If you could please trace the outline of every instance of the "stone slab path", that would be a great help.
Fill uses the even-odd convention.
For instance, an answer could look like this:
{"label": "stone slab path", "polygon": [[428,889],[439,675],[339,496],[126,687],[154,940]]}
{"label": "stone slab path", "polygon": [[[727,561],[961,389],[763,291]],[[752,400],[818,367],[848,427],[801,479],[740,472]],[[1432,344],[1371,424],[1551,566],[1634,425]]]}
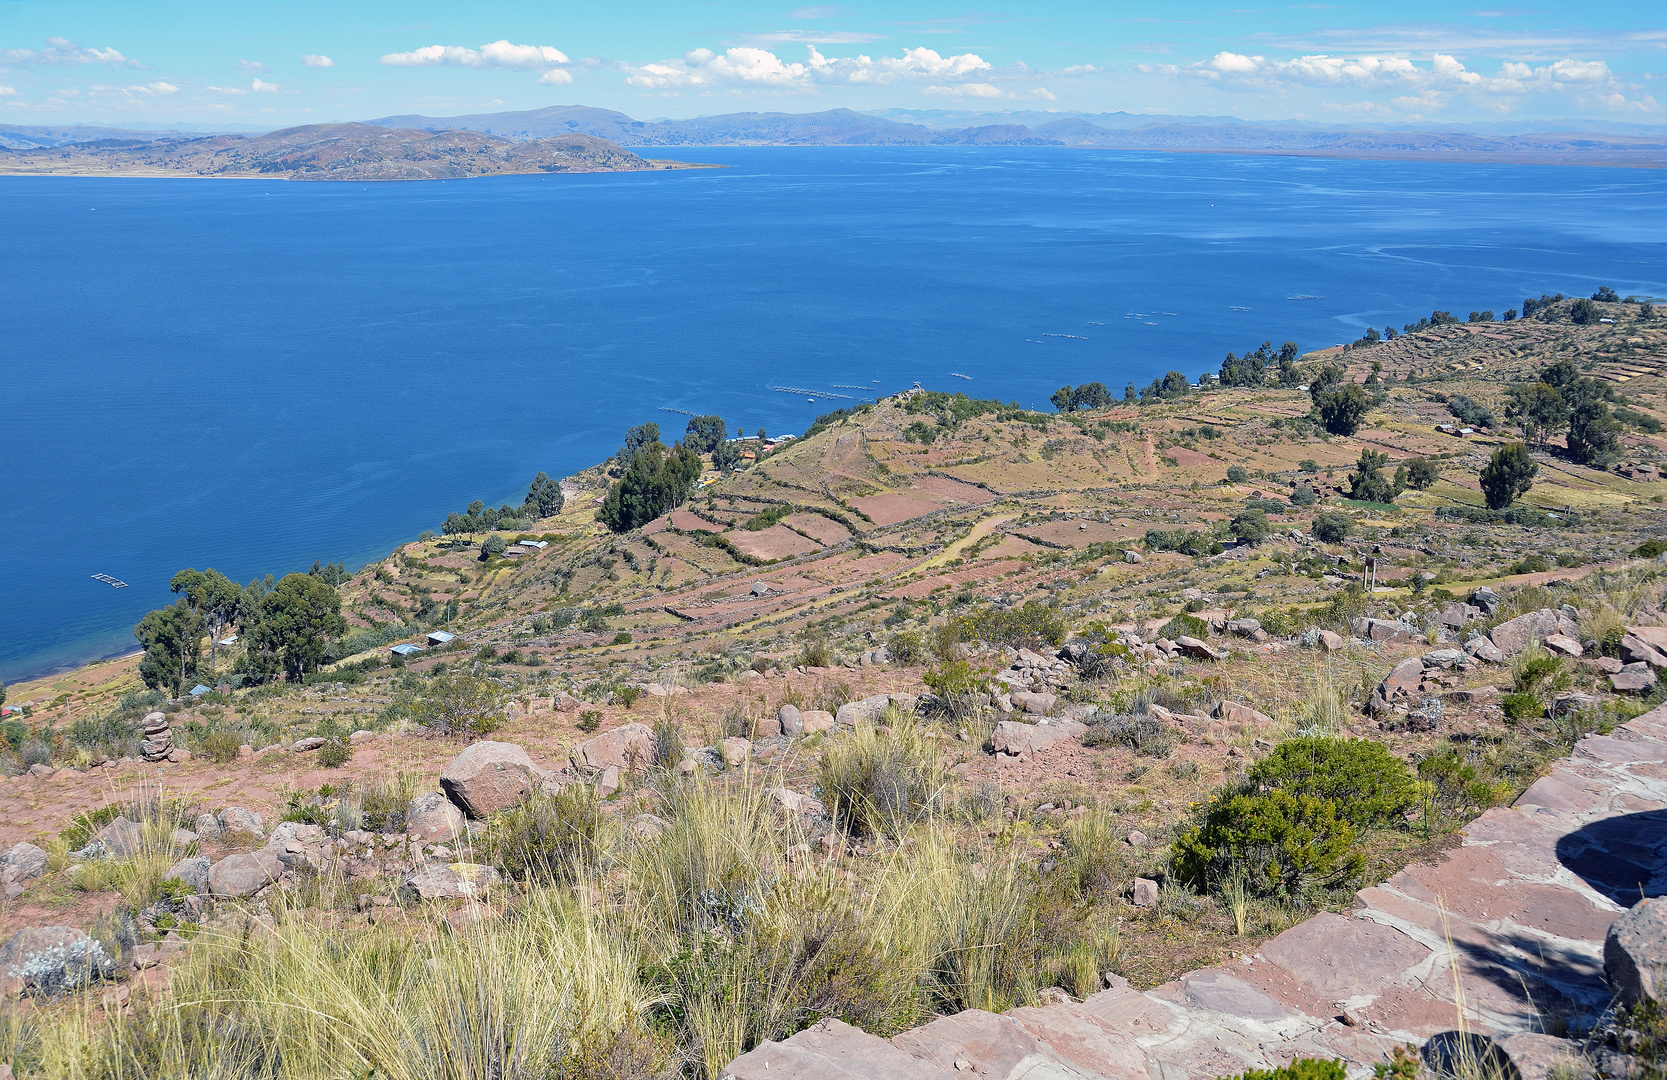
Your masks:
{"label": "stone slab path", "polygon": [[955,1014],[885,1040],[831,1019],[779,1043],[767,1043],[733,1061],[724,1074],[737,1080],[907,1080],[977,1076],[1008,1080],[1208,1080],[1305,1057],[1343,1058],[1352,1077],[1362,1077],[1393,1048],[1457,1029],[1461,997],[1467,1030],[1490,1036],[1504,1048],[1526,1080],[1542,1080],[1567,1045],[1542,1033],[1590,1023],[1610,1005],[1612,995],[1603,978],[1603,944],[1610,922],[1643,897],[1667,894],[1667,705],[1602,735],[1589,736],[1508,808],[1491,809],[1464,830],[1462,844],[1433,863],[1412,865],[1380,886],[1360,890],[1352,914],[1321,913],[1268,942],[1254,956],[1194,972],[1145,993],[1120,985],[1072,1005]]}

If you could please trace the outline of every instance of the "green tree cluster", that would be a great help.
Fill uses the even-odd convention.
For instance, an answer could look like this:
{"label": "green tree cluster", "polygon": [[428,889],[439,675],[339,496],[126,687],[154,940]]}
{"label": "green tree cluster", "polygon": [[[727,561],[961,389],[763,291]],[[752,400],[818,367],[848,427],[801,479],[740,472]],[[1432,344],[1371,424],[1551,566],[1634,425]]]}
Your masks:
{"label": "green tree cluster", "polygon": [[1387,466],[1389,459],[1386,453],[1363,448],[1357,463],[1356,470],[1349,478],[1351,499],[1381,503],[1391,503],[1406,488],[1407,472],[1405,465],[1398,467],[1392,480],[1384,478],[1382,470]]}
{"label": "green tree cluster", "polygon": [[551,479],[545,472],[541,471],[535,475],[523,504],[523,508],[534,520],[553,516],[560,513],[564,505],[564,497],[560,483]]}
{"label": "green tree cluster", "polygon": [[1489,510],[1502,510],[1530,489],[1539,469],[1525,445],[1519,442],[1505,445],[1496,450],[1480,475],[1480,482]]}
{"label": "green tree cluster", "polygon": [[1152,403],[1183,398],[1191,393],[1191,385],[1185,375],[1178,371],[1170,371],[1160,378],[1155,380],[1140,392],[1140,400],[1144,403]]}
{"label": "green tree cluster", "polygon": [[1074,387],[1068,385],[1055,392],[1050,399],[1058,412],[1073,412],[1103,409],[1111,406],[1115,402],[1110,392],[1104,384],[1097,381]]}
{"label": "green tree cluster", "polygon": [[702,469],[700,459],[690,447],[681,443],[669,449],[657,441],[640,445],[633,450],[623,475],[611,485],[597,514],[598,520],[615,532],[625,532],[642,526],[686,500]]}
{"label": "green tree cluster", "polygon": [[1315,419],[1332,435],[1351,436],[1355,434],[1371,405],[1371,399],[1365,389],[1348,379],[1344,370],[1338,366],[1328,364],[1315,373],[1310,383],[1310,392]]}

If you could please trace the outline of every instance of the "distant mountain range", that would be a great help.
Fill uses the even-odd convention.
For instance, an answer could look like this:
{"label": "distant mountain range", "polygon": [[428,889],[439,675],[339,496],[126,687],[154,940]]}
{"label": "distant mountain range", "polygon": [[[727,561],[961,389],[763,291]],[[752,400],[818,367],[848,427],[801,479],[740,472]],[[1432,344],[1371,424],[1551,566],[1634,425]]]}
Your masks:
{"label": "distant mountain range", "polygon": [[[1035,146],[1450,160],[1532,161],[1667,166],[1667,127],[1606,122],[1577,125],[1513,122],[1427,127],[1403,125],[1324,125],[1299,121],[1256,123],[1229,117],[1159,117],[1126,113],[988,112],[892,109],[880,114],[837,109],[813,113],[737,113],[680,120],[640,121],[617,111],[579,106],[555,106],[536,110],[439,117],[414,114],[384,117],[353,125],[320,125],[316,130],[380,128],[429,133],[469,131],[495,139],[486,159],[498,171],[537,171],[533,159],[546,148],[512,151],[508,145],[584,136],[618,145],[604,154],[596,145],[576,150],[585,167],[616,167],[597,164],[624,147],[677,147],[736,145],[944,146],[949,145]],[[111,127],[0,127],[0,161],[8,149],[23,153],[114,140],[130,144],[123,152],[136,160],[146,157],[139,145],[160,144],[170,160],[184,156],[196,167],[220,168],[268,153],[255,144],[276,136],[215,135],[212,147],[200,137],[174,132],[142,132]],[[432,143],[423,151],[416,136],[404,135],[400,150],[363,151],[376,161],[354,159],[350,167],[376,172],[426,175],[444,144]],[[297,160],[294,149],[272,146],[269,150],[283,160]],[[323,158],[299,171],[319,171]],[[473,167],[454,160],[448,167],[466,170]]]}
{"label": "distant mountain range", "polygon": [[740,113],[681,120],[638,121],[620,112],[576,106],[558,106],[536,110],[440,118],[415,115],[385,117],[368,123],[436,130],[471,129],[511,138],[544,138],[559,133],[586,133],[634,146],[772,145],[1005,145],[1315,154],[1346,156],[1480,157],[1523,160],[1604,159],[1639,164],[1667,164],[1667,129],[1610,124],[1607,131],[1506,131],[1339,127],[1300,123],[1260,124],[1222,117],[1170,118],[1130,114],[972,113],[891,110],[886,116],[841,109],[815,113]]}
{"label": "distant mountain range", "polygon": [[0,149],[0,172],[38,174],[268,176],[302,180],[375,180],[446,179],[498,174],[619,171],[682,167],[680,163],[649,161],[604,138],[571,132],[540,139],[512,139],[472,130],[420,130],[361,124],[301,126],[257,136],[221,135],[197,137],[168,134],[120,132],[120,136],[19,149]]}

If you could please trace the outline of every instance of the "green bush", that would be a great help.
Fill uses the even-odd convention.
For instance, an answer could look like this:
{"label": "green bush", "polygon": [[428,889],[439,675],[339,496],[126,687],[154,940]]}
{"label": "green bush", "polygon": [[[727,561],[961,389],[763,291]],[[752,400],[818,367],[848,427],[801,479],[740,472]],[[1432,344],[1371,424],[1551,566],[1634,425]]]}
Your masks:
{"label": "green bush", "polygon": [[237,759],[241,743],[234,732],[224,729],[216,729],[209,732],[198,741],[199,751],[216,764],[227,764]]}
{"label": "green bush", "polygon": [[1175,841],[1171,868],[1180,882],[1201,890],[1237,871],[1243,872],[1248,888],[1258,895],[1301,896],[1314,887],[1338,887],[1364,870],[1364,858],[1353,846],[1355,827],[1338,817],[1336,802],[1276,789],[1259,793],[1232,787],[1221,792],[1201,811],[1193,825]]}
{"label": "green bush", "polygon": [[807,667],[833,667],[836,661],[834,652],[830,644],[825,639],[815,639],[806,643],[800,655],[799,663]]}
{"label": "green bush", "polygon": [[895,634],[888,640],[887,647],[894,663],[910,665],[927,662],[930,654],[927,644],[921,634],[911,631],[904,631]]}
{"label": "green bush", "polygon": [[1249,1070],[1243,1074],[1223,1080],[1346,1080],[1346,1072],[1341,1060],[1329,1060],[1314,1058],[1299,1058],[1292,1061],[1290,1065],[1268,1070]]}
{"label": "green bush", "polygon": [[1208,625],[1202,620],[1190,614],[1182,613],[1177,615],[1159,629],[1158,635],[1173,640],[1183,635],[1202,639],[1208,634]]}
{"label": "green bush", "polygon": [[602,717],[601,710],[590,709],[581,711],[575,726],[580,730],[587,733],[592,733],[599,730]]}
{"label": "green bush", "polygon": [[1231,465],[1226,472],[1226,478],[1229,483],[1237,484],[1245,482],[1249,477],[1247,470],[1241,465]]}
{"label": "green bush", "polygon": [[350,745],[345,739],[335,738],[327,741],[318,749],[317,758],[319,765],[324,768],[339,768],[347,763],[352,757],[352,749]]}
{"label": "green bush", "polygon": [[981,640],[991,644],[1036,647],[1050,645],[1056,648],[1063,643],[1067,627],[1065,616],[1056,607],[1036,601],[1030,601],[1017,608],[1005,610],[993,608],[954,620],[966,638]]}
{"label": "green bush", "polygon": [[1142,755],[1162,758],[1167,756],[1173,748],[1173,734],[1168,725],[1146,713],[1114,716],[1092,722],[1082,738],[1083,745],[1089,747],[1120,745],[1133,750]]}
{"label": "green bush", "polygon": [[490,836],[488,851],[509,877],[519,881],[547,882],[569,882],[582,877],[600,862],[602,833],[605,815],[593,785],[573,782],[554,795],[538,795],[500,815]]}
{"label": "green bush", "polygon": [[1538,693],[1523,691],[1504,694],[1501,699],[1501,706],[1507,718],[1512,721],[1538,718],[1544,715],[1547,710]]}
{"label": "green bush", "polygon": [[1325,511],[1316,516],[1312,529],[1314,536],[1323,542],[1330,543],[1341,543],[1352,531],[1354,523],[1350,516],[1340,511]]}
{"label": "green bush", "polygon": [[625,686],[617,689],[614,693],[615,698],[625,709],[630,709],[644,692],[640,687],[630,686]]}
{"label": "green bush", "polygon": [[1264,789],[1276,789],[1335,803],[1337,816],[1357,828],[1402,824],[1405,813],[1415,804],[1416,786],[1409,766],[1372,740],[1325,737],[1301,737],[1286,740],[1248,772],[1248,782]]}

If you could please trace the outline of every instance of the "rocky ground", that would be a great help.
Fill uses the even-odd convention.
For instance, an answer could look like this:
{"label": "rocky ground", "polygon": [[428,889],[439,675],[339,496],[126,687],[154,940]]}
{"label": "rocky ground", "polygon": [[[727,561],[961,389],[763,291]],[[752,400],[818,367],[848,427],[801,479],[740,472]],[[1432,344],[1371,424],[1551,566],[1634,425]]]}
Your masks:
{"label": "rocky ground", "polygon": [[[825,1062],[849,1052],[876,1070],[972,1067],[995,1076],[1049,1056],[1107,1076],[1226,1072],[1316,1051],[1366,1065],[1398,1041],[1427,1037],[1452,1009],[1426,908],[1430,886],[1477,927],[1475,980],[1531,968],[1520,932],[1541,909],[1509,897],[1512,927],[1469,911],[1478,858],[1519,822],[1578,828],[1607,815],[1659,810],[1650,759],[1589,758],[1660,737],[1651,718],[1583,747],[1556,777],[1585,777],[1579,807],[1518,799],[1577,740],[1649,709],[1667,656],[1661,569],[1635,552],[1662,532],[1659,437],[1635,426],[1615,468],[1578,467],[1548,448],[1525,504],[1545,510],[1529,524],[1469,521],[1436,511],[1480,506],[1475,470],[1505,433],[1452,437],[1446,401],[1461,392],[1503,411],[1502,382],[1568,352],[1603,374],[1625,348],[1627,406],[1655,416],[1660,333],[1626,321],[1590,327],[1538,322],[1446,327],[1343,355],[1359,381],[1385,356],[1383,397],[1355,438],[1329,437],[1306,422],[1307,396],[1295,390],[1219,390],[1175,402],[1053,417],[924,397],[892,399],[785,443],[647,527],[615,537],[593,521],[605,467],[567,480],[567,506],[499,557],[484,558],[478,536],[421,539],[356,574],[341,590],[351,625],[372,628],[455,602],[455,643],[391,661],[383,644],[307,680],[166,703],[142,693],[132,661],[116,661],[9,689],[30,710],[0,786],[0,914],[10,992],[33,1004],[101,979],[99,994],[160,994],[203,930],[305,915],[347,933],[397,926],[456,933],[517,907],[521,893],[496,842],[502,810],[583,787],[627,836],[655,835],[671,812],[651,766],[767,792],[800,837],[787,859],[864,878],[904,849],[842,827],[819,784],[824,756],[868,732],[924,739],[945,771],[944,819],[962,850],[1015,852],[1045,878],[1087,821],[1104,822],[1116,878],[1080,911],[1081,921],[1116,929],[1103,995],[1052,989],[1082,1005],[952,1017],[886,1042],[828,1024],[742,1057],[738,1077],[787,1052],[801,1075],[850,1075]],[[1233,909],[1223,898],[1174,888],[1168,846],[1220,789],[1297,731],[1381,743],[1430,786],[1426,802],[1399,827],[1362,834],[1359,887]],[[1622,902],[1572,869],[1535,871],[1557,921],[1584,902],[1591,910],[1545,941],[1567,952],[1573,981],[1535,969],[1568,1016],[1589,1022],[1597,996],[1590,956]],[[489,741],[469,743],[422,722],[439,674],[486,676],[504,701]],[[1344,477],[1364,447],[1436,461],[1440,480],[1387,506],[1346,501]],[[1148,529],[1216,536],[1249,505],[1268,513],[1270,536],[1204,557],[1154,548]],[[1476,988],[1475,1024],[1500,1035],[1531,1030],[1519,1000]],[[1343,974],[1304,958],[1340,935],[1366,935],[1346,951],[1383,962]],[[1328,509],[1351,517],[1346,541],[1316,540],[1311,518]],[[1081,1045],[1100,1047],[1096,1066],[1060,1042],[1066,1017]],[[1544,828],[1522,843],[1560,845]]]}

